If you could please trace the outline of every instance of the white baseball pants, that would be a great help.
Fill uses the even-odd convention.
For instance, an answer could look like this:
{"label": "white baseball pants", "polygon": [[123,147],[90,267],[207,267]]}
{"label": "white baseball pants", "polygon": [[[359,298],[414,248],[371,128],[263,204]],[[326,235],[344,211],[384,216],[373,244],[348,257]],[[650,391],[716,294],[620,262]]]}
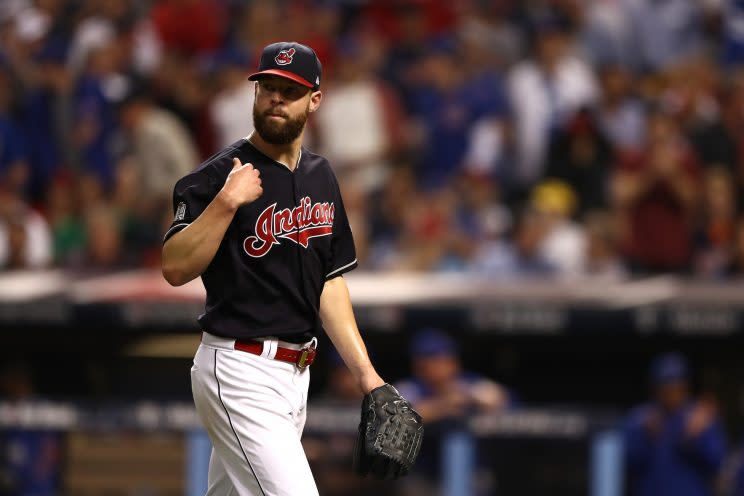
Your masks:
{"label": "white baseball pants", "polygon": [[303,346],[270,339],[265,340],[262,357],[234,349],[234,341],[204,333],[191,370],[192,391],[197,411],[213,445],[209,467],[207,496],[317,496],[318,491],[300,440],[306,417],[306,405],[310,374],[308,368],[301,370],[293,364],[272,359],[278,345],[299,349]]}

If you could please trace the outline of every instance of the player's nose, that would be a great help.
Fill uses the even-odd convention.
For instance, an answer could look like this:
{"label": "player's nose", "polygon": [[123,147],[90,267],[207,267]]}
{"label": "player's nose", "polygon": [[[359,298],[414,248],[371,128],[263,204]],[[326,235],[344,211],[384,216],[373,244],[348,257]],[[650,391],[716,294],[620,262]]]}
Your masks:
{"label": "player's nose", "polygon": [[270,100],[272,104],[279,104],[284,102],[284,99],[282,91],[280,89],[276,89],[270,92]]}

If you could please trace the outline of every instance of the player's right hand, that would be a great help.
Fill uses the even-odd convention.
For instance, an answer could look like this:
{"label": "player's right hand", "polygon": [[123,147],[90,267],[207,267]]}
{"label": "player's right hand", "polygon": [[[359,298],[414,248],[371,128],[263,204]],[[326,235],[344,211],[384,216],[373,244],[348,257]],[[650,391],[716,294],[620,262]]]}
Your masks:
{"label": "player's right hand", "polygon": [[221,193],[229,205],[233,208],[237,208],[245,204],[251,203],[261,196],[263,192],[262,183],[260,177],[260,172],[249,163],[243,165],[238,158],[233,158],[233,167],[226,180]]}

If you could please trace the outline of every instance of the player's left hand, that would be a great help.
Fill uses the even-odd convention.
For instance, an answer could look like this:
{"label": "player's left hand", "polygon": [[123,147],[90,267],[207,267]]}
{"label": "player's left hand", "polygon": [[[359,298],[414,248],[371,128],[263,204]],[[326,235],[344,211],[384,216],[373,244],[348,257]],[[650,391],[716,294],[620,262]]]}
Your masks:
{"label": "player's left hand", "polygon": [[362,405],[361,419],[353,456],[353,468],[358,475],[365,476],[371,472],[377,479],[393,479],[407,474],[412,468],[419,453],[424,431],[421,417],[392,385],[385,384],[365,395]]}

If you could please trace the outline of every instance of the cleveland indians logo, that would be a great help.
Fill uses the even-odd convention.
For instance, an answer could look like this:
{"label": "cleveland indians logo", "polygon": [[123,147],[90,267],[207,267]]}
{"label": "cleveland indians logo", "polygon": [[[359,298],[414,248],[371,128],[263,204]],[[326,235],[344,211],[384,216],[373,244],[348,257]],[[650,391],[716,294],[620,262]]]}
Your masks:
{"label": "cleveland indians logo", "polygon": [[268,206],[259,216],[255,225],[255,234],[244,239],[243,245],[245,252],[250,256],[256,258],[262,257],[267,254],[274,245],[280,244],[279,238],[288,239],[307,249],[310,238],[331,235],[335,208],[332,202],[317,203],[313,204],[310,197],[306,197],[301,200],[300,205],[292,209],[287,208],[279,210],[276,209],[277,203]]}
{"label": "cleveland indians logo", "polygon": [[293,61],[293,57],[295,53],[294,47],[289,49],[282,50],[275,56],[275,62],[279,65],[288,65]]}

